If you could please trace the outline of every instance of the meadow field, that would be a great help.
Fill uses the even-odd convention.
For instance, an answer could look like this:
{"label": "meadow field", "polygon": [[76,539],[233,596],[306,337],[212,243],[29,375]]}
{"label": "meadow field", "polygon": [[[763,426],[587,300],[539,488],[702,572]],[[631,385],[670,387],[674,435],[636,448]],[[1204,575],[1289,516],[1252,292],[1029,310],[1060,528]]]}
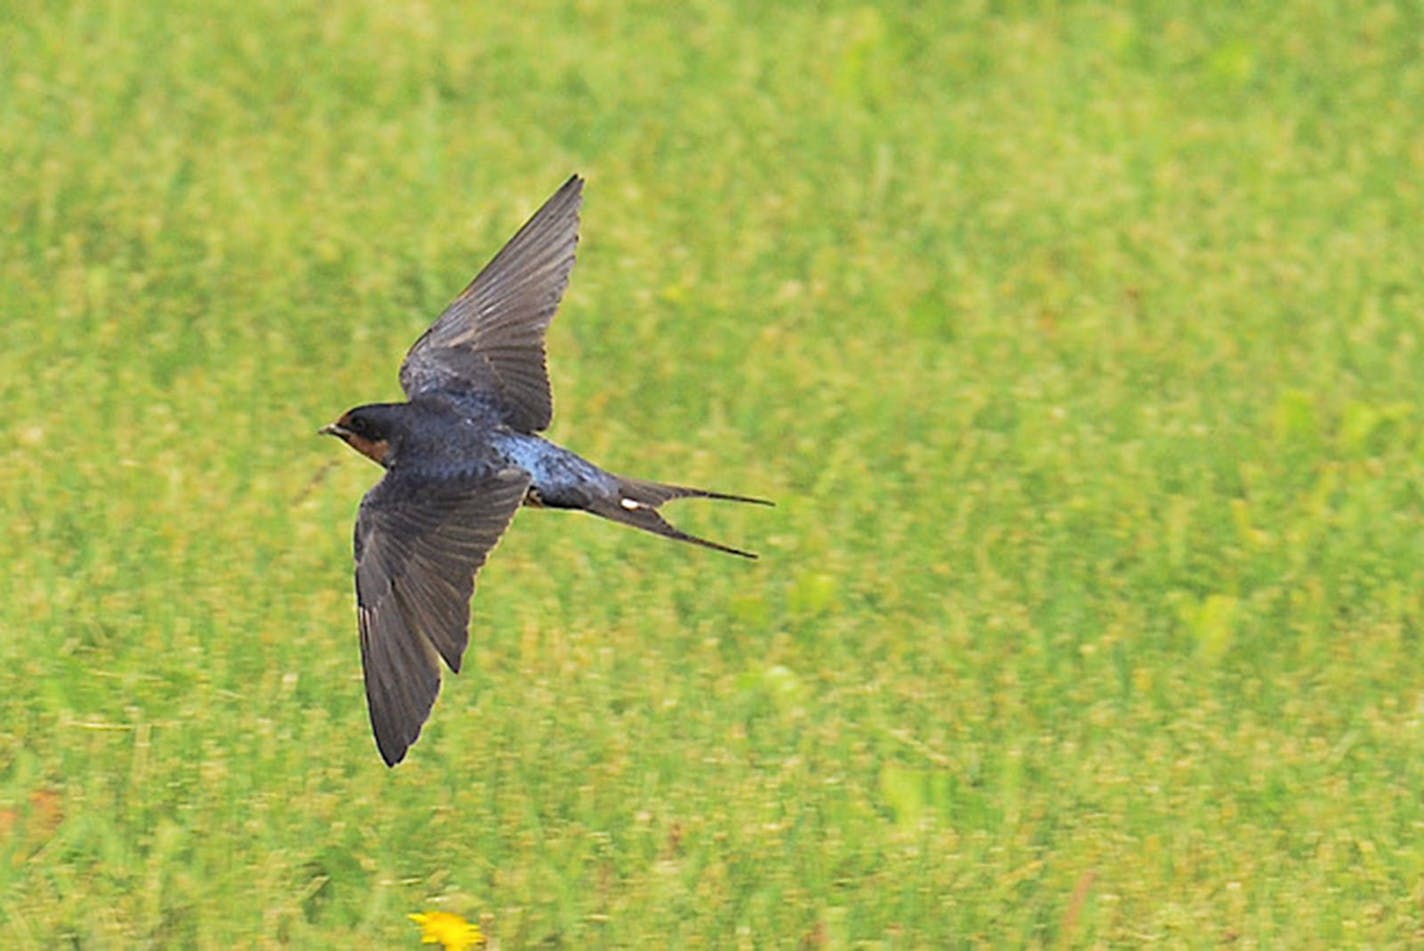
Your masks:
{"label": "meadow field", "polygon": [[[9,1],[0,18],[0,517],[0,948],[420,947],[409,913],[442,909],[482,923],[493,947],[786,948],[1416,946],[1424,942],[1424,11],[1417,3],[758,3],[94,2]],[[397,398],[401,354],[517,226],[574,171],[587,176],[579,265],[550,337],[556,440],[618,472],[776,499],[776,509],[680,502],[667,513],[686,529],[762,553],[751,563],[565,512],[522,511],[479,579],[470,650],[405,765],[384,768],[366,722],[351,579],[351,522],[378,469],[315,430],[355,404]]]}

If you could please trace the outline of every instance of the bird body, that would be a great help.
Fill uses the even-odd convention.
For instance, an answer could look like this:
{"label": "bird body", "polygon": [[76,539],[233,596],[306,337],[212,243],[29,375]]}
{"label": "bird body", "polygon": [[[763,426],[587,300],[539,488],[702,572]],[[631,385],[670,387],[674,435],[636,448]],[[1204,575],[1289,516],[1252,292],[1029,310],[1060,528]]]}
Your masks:
{"label": "bird body", "polygon": [[619,476],[538,435],[552,420],[552,401],[545,362],[545,334],[569,280],[577,238],[582,179],[575,175],[531,218],[412,347],[399,372],[408,402],[367,404],[350,410],[320,432],[336,436],[387,471],[361,502],[354,537],[358,615],[368,706],[377,746],[387,765],[396,765],[416,740],[440,689],[440,662],[458,673],[468,641],[469,609],[475,575],[521,505],[581,510],[666,537],[753,559],[754,554],[684,533],[663,519],[657,508],[672,499],[697,497],[766,504],[766,500]]}

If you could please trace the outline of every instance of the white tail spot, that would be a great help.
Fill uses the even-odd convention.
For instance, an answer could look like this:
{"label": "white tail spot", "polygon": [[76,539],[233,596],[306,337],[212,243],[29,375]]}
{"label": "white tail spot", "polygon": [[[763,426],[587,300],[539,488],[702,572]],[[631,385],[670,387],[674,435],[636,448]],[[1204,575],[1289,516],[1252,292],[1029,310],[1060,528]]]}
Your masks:
{"label": "white tail spot", "polygon": [[642,504],[632,499],[624,497],[619,501],[622,507],[628,510],[636,510],[643,507]]}

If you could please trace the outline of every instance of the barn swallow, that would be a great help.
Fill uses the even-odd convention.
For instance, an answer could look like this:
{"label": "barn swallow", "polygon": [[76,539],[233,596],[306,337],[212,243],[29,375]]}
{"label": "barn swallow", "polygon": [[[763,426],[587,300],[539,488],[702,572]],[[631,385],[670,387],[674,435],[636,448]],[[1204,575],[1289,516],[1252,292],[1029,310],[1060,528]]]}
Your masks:
{"label": "barn swallow", "polygon": [[458,674],[468,641],[469,607],[477,573],[521,505],[580,510],[673,539],[750,559],[757,555],[682,532],[657,511],[666,501],[695,497],[770,505],[766,500],[618,476],[537,435],[551,423],[552,403],[544,337],[567,286],[575,259],[583,181],[575,174],[533,215],[408,351],[398,375],[408,402],[359,405],[322,430],[383,467],[386,473],[361,501],[354,534],[356,596],[366,695],[376,744],[388,767],[401,761],[420,733],[441,687],[440,660]]}

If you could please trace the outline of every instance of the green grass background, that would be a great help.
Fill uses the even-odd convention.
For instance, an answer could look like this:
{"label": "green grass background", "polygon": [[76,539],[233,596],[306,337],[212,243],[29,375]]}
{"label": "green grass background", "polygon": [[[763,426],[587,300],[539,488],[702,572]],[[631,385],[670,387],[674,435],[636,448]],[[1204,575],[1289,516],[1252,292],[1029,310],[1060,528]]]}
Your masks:
{"label": "green grass background", "polygon": [[[25,947],[417,947],[408,912],[434,907],[481,917],[502,946],[870,947],[1167,945],[1384,946],[1424,942],[1424,298],[1424,12],[1413,3],[538,3],[10,2],[0,27],[0,393],[0,946]],[[589,177],[580,263],[550,341],[559,440],[617,471],[775,497],[774,511],[686,503],[671,513],[688,528],[763,552],[755,566],[566,513],[523,512],[482,576],[466,673],[451,680],[408,764],[383,768],[365,722],[350,579],[351,517],[377,470],[314,430],[354,403],[396,398],[400,354],[501,242],[573,170]]]}

